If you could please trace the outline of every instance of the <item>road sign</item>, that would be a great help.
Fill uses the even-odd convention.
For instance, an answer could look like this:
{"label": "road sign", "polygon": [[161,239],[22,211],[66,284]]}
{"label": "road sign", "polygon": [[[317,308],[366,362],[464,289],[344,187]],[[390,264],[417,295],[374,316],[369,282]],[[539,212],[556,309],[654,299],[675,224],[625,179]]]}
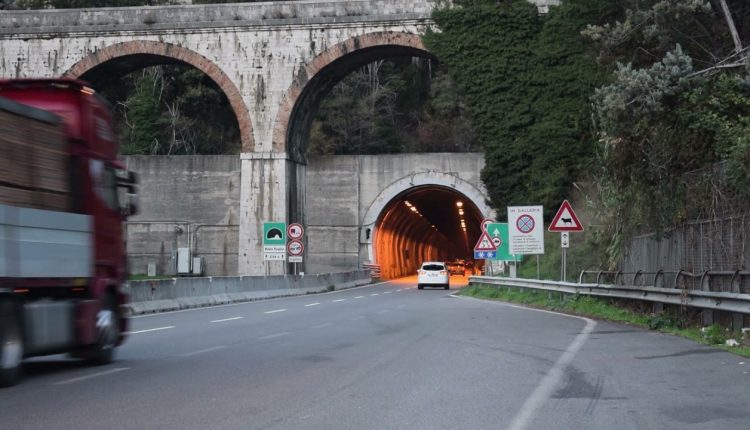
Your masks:
{"label": "road sign", "polygon": [[304,245],[300,240],[296,239],[291,239],[287,244],[288,261],[291,263],[299,263],[303,261]]}
{"label": "road sign", "polygon": [[496,255],[496,251],[474,251],[474,259],[494,259]]}
{"label": "road sign", "polygon": [[517,207],[508,207],[509,251],[510,255],[517,254],[544,254],[543,210],[543,206],[519,206]]}
{"label": "road sign", "polygon": [[493,243],[491,238],[485,229],[483,230],[481,235],[474,247],[474,251],[482,252],[483,251],[496,251],[496,247]]}
{"label": "road sign", "polygon": [[299,256],[303,254],[304,250],[304,246],[301,241],[297,240],[298,239],[293,239],[288,242],[287,247],[287,251],[290,256]]}
{"label": "road sign", "polygon": [[297,223],[293,223],[288,226],[287,231],[289,239],[301,239],[304,234],[304,229],[301,224]]}
{"label": "road sign", "polygon": [[272,260],[276,261],[285,259],[286,243],[286,223],[282,222],[263,222],[263,235],[262,242],[263,246],[264,260]]}
{"label": "road sign", "polygon": [[494,259],[501,261],[516,261],[519,256],[511,255],[509,251],[508,227],[508,223],[490,223],[487,231],[497,249]]}
{"label": "road sign", "polygon": [[561,232],[561,247],[564,248],[569,248],[569,232]]}
{"label": "road sign", "polygon": [[569,202],[566,199],[559,208],[548,229],[551,232],[580,232],[584,230],[582,225],[572,208]]}
{"label": "road sign", "polygon": [[491,223],[495,223],[495,220],[490,218],[486,218],[482,220],[481,225],[481,230],[485,231],[487,230],[487,226]]}

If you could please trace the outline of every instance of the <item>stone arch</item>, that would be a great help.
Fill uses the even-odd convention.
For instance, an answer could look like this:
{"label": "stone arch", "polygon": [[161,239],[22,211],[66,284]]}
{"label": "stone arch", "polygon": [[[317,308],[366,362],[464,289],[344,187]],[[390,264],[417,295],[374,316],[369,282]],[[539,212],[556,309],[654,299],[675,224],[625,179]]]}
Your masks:
{"label": "stone arch", "polygon": [[376,235],[377,224],[385,210],[390,206],[392,201],[411,190],[422,187],[432,187],[449,189],[467,198],[476,208],[484,218],[496,218],[496,213],[487,203],[487,195],[477,186],[453,174],[431,171],[405,176],[395,181],[383,189],[369,205],[362,220],[361,227],[362,232],[360,236],[362,242],[366,243],[368,254],[364,260],[374,261],[377,257],[374,252],[373,239]]}
{"label": "stone arch", "polygon": [[255,148],[250,113],[236,85],[215,63],[202,55],[183,47],[168,43],[146,40],[138,40],[114,44],[98,50],[86,56],[75,64],[62,75],[68,77],[79,78],[96,67],[113,60],[134,55],[147,55],[167,58],[189,64],[207,75],[219,86],[226,96],[237,118],[242,146],[242,152],[253,152]]}
{"label": "stone arch", "polygon": [[300,102],[310,90],[311,84],[318,78],[326,82],[321,86],[332,87],[342,76],[332,73],[322,77],[324,71],[336,63],[342,62],[344,58],[356,53],[362,54],[358,60],[353,60],[348,68],[364,65],[376,58],[366,55],[378,49],[387,49],[394,53],[430,57],[421,37],[415,34],[400,32],[377,32],[359,35],[337,44],[323,52],[299,69],[291,85],[287,90],[279,107],[274,125],[272,140],[272,152],[289,152],[293,158],[304,158],[304,154],[296,154],[294,148],[288,148],[289,134],[290,127]]}

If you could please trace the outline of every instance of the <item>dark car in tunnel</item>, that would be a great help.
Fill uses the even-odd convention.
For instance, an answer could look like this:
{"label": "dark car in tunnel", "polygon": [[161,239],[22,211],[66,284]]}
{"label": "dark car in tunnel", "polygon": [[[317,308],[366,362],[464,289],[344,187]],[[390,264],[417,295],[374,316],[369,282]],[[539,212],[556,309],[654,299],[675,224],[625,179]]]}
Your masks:
{"label": "dark car in tunnel", "polygon": [[445,264],[448,269],[450,275],[458,275],[465,276],[466,272],[466,267],[464,262],[460,260],[449,262]]}

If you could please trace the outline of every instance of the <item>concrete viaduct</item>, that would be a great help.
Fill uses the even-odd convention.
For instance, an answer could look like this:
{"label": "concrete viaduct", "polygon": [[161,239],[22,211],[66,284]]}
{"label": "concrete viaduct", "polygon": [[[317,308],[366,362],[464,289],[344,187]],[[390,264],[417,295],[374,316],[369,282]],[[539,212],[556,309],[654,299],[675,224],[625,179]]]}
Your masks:
{"label": "concrete viaduct", "polygon": [[[207,74],[225,93],[238,119],[243,151],[238,157],[172,158],[162,161],[131,157],[132,168],[142,171],[145,183],[144,212],[134,221],[132,234],[149,233],[129,242],[136,272],[148,260],[168,251],[163,236],[157,253],[147,238],[160,242],[156,230],[170,224],[223,230],[224,242],[221,253],[209,245],[210,255],[223,255],[221,262],[208,259],[209,274],[282,274],[290,269],[282,262],[264,263],[261,246],[263,221],[300,222],[308,226],[307,272],[318,272],[351,269],[368,260],[382,263],[386,274],[396,276],[423,258],[442,256],[459,240],[467,243],[479,236],[475,228],[445,230],[450,222],[458,222],[457,215],[427,216],[402,203],[409,200],[443,213],[437,200],[455,211],[454,200],[467,201],[467,220],[472,226],[483,217],[492,215],[478,173],[484,162],[480,155],[429,155],[401,157],[346,157],[339,159],[307,159],[306,150],[310,125],[321,99],[343,76],[372,61],[397,56],[431,57],[420,37],[432,24],[430,17],[437,0],[305,0],[281,2],[73,10],[9,11],[0,13],[0,76],[7,78],[67,76],[87,80],[96,85],[147,66],[177,62],[189,64]],[[227,188],[225,204],[208,208],[204,203],[219,189],[185,186],[189,182],[212,183],[207,178],[221,178],[213,186]],[[204,211],[188,208],[177,214],[164,208],[177,197]],[[410,221],[405,215],[415,212],[427,222]],[[193,248],[197,242],[195,229],[186,238]],[[542,11],[554,0],[535,0]],[[201,172],[194,167],[208,163],[215,167]],[[159,183],[174,194],[156,191]],[[173,196],[158,204],[155,198]],[[148,170],[162,163],[162,171]],[[159,177],[172,171],[172,178]],[[175,247],[180,240],[168,240]]]}

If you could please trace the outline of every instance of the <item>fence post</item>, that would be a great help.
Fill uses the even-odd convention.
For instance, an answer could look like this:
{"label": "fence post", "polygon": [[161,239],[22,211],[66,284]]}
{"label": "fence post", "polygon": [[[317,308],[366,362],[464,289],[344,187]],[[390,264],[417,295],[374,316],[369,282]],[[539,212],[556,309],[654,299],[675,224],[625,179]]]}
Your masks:
{"label": "fence post", "polygon": [[[654,277],[654,281],[653,286],[655,288],[664,288],[663,282],[664,284],[663,278],[664,278],[662,270],[658,270]],[[653,313],[659,313],[663,311],[663,303],[654,302],[652,306]],[[661,283],[659,282],[661,277]]]}

